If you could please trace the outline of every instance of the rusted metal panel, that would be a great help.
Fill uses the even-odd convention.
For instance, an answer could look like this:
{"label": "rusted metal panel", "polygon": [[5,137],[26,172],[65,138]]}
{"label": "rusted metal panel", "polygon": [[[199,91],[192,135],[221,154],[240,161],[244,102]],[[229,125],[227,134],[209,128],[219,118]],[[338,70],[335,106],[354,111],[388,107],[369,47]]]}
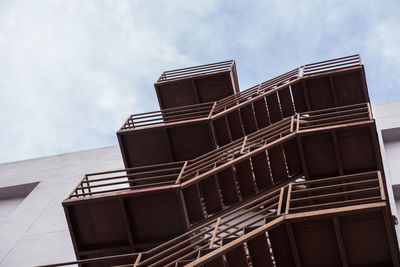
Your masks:
{"label": "rusted metal panel", "polygon": [[201,181],[201,185],[203,193],[205,205],[207,210],[207,212],[211,214],[219,211],[222,210],[222,203],[219,191],[219,187],[215,176],[211,176]]}
{"label": "rusted metal panel", "polygon": [[219,183],[221,187],[221,192],[224,203],[224,204],[228,206],[233,204],[239,202],[239,193],[237,187],[233,169],[232,168],[228,168],[218,173],[219,181]]}
{"label": "rusted metal panel", "polygon": [[279,102],[276,92],[275,94],[271,94],[266,97],[268,108],[269,113],[270,117],[272,123],[275,123],[283,119]]}
{"label": "rusted metal panel", "polygon": [[283,117],[289,117],[295,114],[294,105],[293,101],[291,96],[289,87],[287,87],[282,89],[278,92],[279,98],[280,103],[283,115]]}
{"label": "rusted metal panel", "polygon": [[269,187],[272,183],[271,175],[267,156],[265,152],[266,151],[263,151],[256,155],[251,158],[252,166],[253,166],[254,174],[258,189],[259,188],[260,189]]}
{"label": "rusted metal panel", "polygon": [[311,179],[316,179],[326,177],[334,176],[339,174],[337,167],[336,159],[332,141],[330,134],[320,134],[316,135],[312,135],[304,136],[302,140],[304,148],[304,152],[306,157],[307,166],[309,173]]}
{"label": "rusted metal panel", "polygon": [[202,122],[195,122],[188,124],[183,124],[170,127],[158,127],[150,129],[136,130],[118,132],[120,139],[120,148],[124,153],[126,168],[134,167],[192,159],[196,157],[204,154],[210,151],[214,148],[213,137],[211,130],[208,125],[207,120]]}
{"label": "rusted metal panel", "polygon": [[257,122],[259,129],[269,126],[271,123],[269,119],[268,111],[266,105],[265,99],[264,98],[260,98],[259,100],[253,102],[254,110]]}
{"label": "rusted metal panel", "polygon": [[[252,266],[259,266],[272,267],[274,266],[271,253],[267,239],[266,235],[267,234],[263,233],[247,241],[247,248],[248,248],[251,260]],[[246,233],[246,228],[244,232]]]}
{"label": "rusted metal panel", "polygon": [[367,265],[373,263],[379,264],[381,266],[394,266],[391,255],[387,238],[386,239],[385,227],[381,213],[375,212],[373,213],[367,213],[348,216],[339,218],[340,223],[343,235],[343,241],[346,249],[348,260],[350,266],[357,266]]}
{"label": "rusted metal panel", "polygon": [[[122,194],[107,194],[100,198],[84,199],[86,200],[73,199],[64,201],[64,207],[69,216],[70,225],[73,230],[74,239],[76,243],[77,251],[79,255],[91,255],[92,251],[96,251],[101,248],[107,248],[110,253],[117,254],[123,251],[134,252],[148,249],[160,243],[185,232],[188,228],[185,215],[180,207],[184,205],[177,189],[173,189],[157,190],[152,191],[138,192],[133,191]],[[159,224],[160,220],[164,223]]]}
{"label": "rusted metal panel", "polygon": [[237,173],[237,177],[241,194],[243,197],[247,197],[251,195],[254,195],[256,191],[254,182],[253,173],[251,169],[250,162],[249,160],[245,160],[241,162],[235,165],[235,166]]}
{"label": "rusted metal panel", "polygon": [[217,139],[217,144],[221,146],[225,145],[231,142],[231,136],[229,130],[228,121],[227,123],[227,119],[224,115],[224,117],[217,118],[217,119],[213,121],[213,125],[212,126],[215,130],[216,135]]}
{"label": "rusted metal panel", "polygon": [[295,266],[294,260],[293,258],[293,254],[290,247],[290,243],[285,225],[280,225],[278,226],[273,228],[268,231],[268,232],[270,239],[271,245],[274,249],[273,250],[275,262],[276,262],[277,266]]}
{"label": "rusted metal panel", "polygon": [[329,218],[325,219],[293,223],[293,230],[301,262],[303,266],[340,266],[341,262],[335,234],[332,221]]}
{"label": "rusted metal panel", "polygon": [[242,108],[240,110],[241,115],[244,129],[246,135],[250,134],[258,130],[257,125],[255,114],[253,108],[251,104],[247,105]]}
{"label": "rusted metal panel", "polygon": [[154,85],[158,97],[159,103],[161,109],[180,107],[188,105],[210,102],[219,100],[239,92],[238,81],[235,64],[235,61],[224,61],[205,65],[163,72],[158,80]]}

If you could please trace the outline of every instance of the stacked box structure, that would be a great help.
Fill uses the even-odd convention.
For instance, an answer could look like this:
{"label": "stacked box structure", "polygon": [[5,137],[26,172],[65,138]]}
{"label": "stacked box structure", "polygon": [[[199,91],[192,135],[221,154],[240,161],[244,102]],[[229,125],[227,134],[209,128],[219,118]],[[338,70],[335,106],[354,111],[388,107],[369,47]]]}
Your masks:
{"label": "stacked box structure", "polygon": [[243,91],[239,91],[235,62],[228,61],[164,72],[154,85],[161,110],[129,116],[117,135],[126,169],[86,174],[63,204],[78,262],[81,266],[279,266],[399,266],[399,249],[389,202],[376,129],[370,106],[364,69],[359,54],[305,65]]}

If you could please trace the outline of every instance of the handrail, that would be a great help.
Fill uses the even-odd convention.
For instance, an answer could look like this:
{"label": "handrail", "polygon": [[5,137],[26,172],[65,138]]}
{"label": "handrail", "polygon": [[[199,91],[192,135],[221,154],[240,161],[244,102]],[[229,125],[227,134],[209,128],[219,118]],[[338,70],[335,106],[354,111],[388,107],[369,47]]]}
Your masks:
{"label": "handrail", "polygon": [[86,174],[69,196],[68,199],[97,196],[111,193],[127,191],[143,189],[151,187],[169,186],[173,186],[185,162],[173,162],[175,163],[160,164],[148,166],[126,169],[103,172],[98,173]]}
{"label": "handrail", "polygon": [[[223,112],[236,106],[238,107],[261,96],[265,96],[274,91],[278,91],[285,88],[289,85],[308,76],[316,74],[321,74],[327,72],[361,66],[361,59],[359,55],[353,55],[304,65],[278,76],[242,91],[224,98],[215,102],[204,103],[181,107],[161,110],[144,113],[134,114],[129,117],[121,128],[121,131],[126,130],[141,128],[149,126],[160,125],[199,119],[215,119]],[[181,72],[186,75],[181,77],[190,77],[191,72],[205,74],[204,70],[210,69],[210,71],[220,68],[224,68],[228,66],[234,66],[234,61],[224,61],[222,62],[165,72],[160,76],[159,82],[168,81],[167,75],[174,76]]]}
{"label": "handrail", "polygon": [[361,65],[361,59],[359,54],[355,55],[328,60],[309,64],[304,65],[303,67],[304,75],[310,75],[334,70],[341,69],[358,66]]}
{"label": "handrail", "polygon": [[250,157],[258,153],[262,150],[266,150],[278,144],[293,138],[299,133],[321,129],[334,125],[337,127],[345,125],[349,123],[370,122],[371,120],[367,103],[346,106],[316,111],[306,112],[300,113],[284,119],[223,146],[213,150],[192,160],[132,168],[91,174],[87,174],[81,181],[68,198],[74,198],[96,196],[103,194],[142,189],[174,187],[185,187],[198,182],[218,172]]}
{"label": "handrail", "polygon": [[[314,114],[307,112],[301,113],[285,119],[262,129],[247,136],[237,140],[230,144],[224,146],[207,154],[207,157],[200,157],[189,161],[181,176],[180,180],[184,187],[199,181],[214,174],[217,165],[220,170],[226,168],[257,153],[262,150],[266,150],[278,144],[287,139],[294,138],[296,134],[313,129],[322,129],[333,124],[337,126],[352,123],[366,121],[370,121],[369,112],[358,112],[349,119],[348,114],[343,114],[343,108],[337,111],[327,110],[327,117],[322,120],[314,119]],[[349,110],[353,109],[356,110],[364,105],[367,110],[367,104],[365,103],[362,105],[353,105],[347,109]],[[292,129],[292,125],[297,125],[296,130]],[[241,151],[246,151],[245,155],[242,155]]]}
{"label": "handrail", "polygon": [[328,72],[334,70],[338,70],[361,65],[361,60],[359,55],[353,55],[351,56],[335,59],[328,60],[304,65],[264,82],[260,84],[238,93],[227,97],[223,99],[218,101],[216,106],[215,113],[219,112],[228,108],[236,104],[243,102],[261,94],[265,93],[277,87],[283,88],[290,82],[296,79],[301,79],[306,76],[314,74],[320,74],[324,72]]}
{"label": "handrail", "polygon": [[[187,232],[141,254],[143,260],[137,261],[135,266],[173,266],[176,262],[184,260],[196,260],[196,263],[205,261],[209,248],[218,249],[222,252],[227,251],[232,247],[221,241],[227,238],[233,238],[236,243],[243,243],[281,223],[300,212],[312,212],[326,210],[334,211],[334,209],[350,207],[368,203],[385,203],[385,195],[380,170],[325,178],[311,181],[306,181],[298,178],[288,182],[277,189],[261,194],[249,202],[245,202],[219,216],[192,229]],[[134,259],[138,258],[138,253],[129,253],[117,256],[110,256],[114,259],[130,257]],[[101,262],[111,257],[107,256],[89,260],[91,262]],[[61,266],[67,264],[61,263],[45,266]],[[79,260],[68,264],[85,262]],[[197,257],[200,252],[204,253],[201,257]]]}
{"label": "handrail", "polygon": [[[245,236],[255,236],[259,234],[259,231],[265,231],[276,224],[269,225],[266,219],[270,218],[277,220],[274,222],[283,222],[274,218],[281,218],[284,220],[288,216],[301,210],[294,207],[295,203],[307,201],[319,200],[319,204],[306,206],[300,206],[303,210],[312,211],[334,208],[346,207],[361,204],[384,201],[384,194],[381,188],[383,185],[379,183],[380,171],[371,172],[317,179],[318,183],[328,185],[333,184],[337,184],[344,188],[351,185],[354,180],[363,180],[364,177],[370,177],[373,175],[375,184],[369,185],[363,188],[355,189],[333,193],[323,193],[318,189],[312,187],[312,183],[307,183],[299,181],[291,182],[283,187],[268,194],[261,196],[258,204],[252,207],[248,207],[245,211],[253,211],[255,207],[261,208],[266,206],[263,200],[267,196],[274,201],[274,208],[273,213],[267,213],[261,218],[263,223],[257,225],[251,230],[249,235],[244,230],[248,225],[241,227],[240,234],[236,239],[240,239],[244,242],[250,238],[244,238]],[[174,246],[175,250],[169,250],[161,246],[153,250],[161,251],[154,256],[149,255],[148,260],[137,266],[168,266],[180,260],[186,259],[190,259],[190,253],[183,254],[185,251],[189,250],[184,240]],[[297,192],[300,185],[305,186],[311,190],[313,190],[309,199],[301,199],[294,196],[294,192]],[[288,202],[285,212],[278,213],[279,202],[285,199],[285,195]],[[194,251],[199,251],[211,243],[210,234],[202,239],[205,245],[196,247]],[[227,250],[231,247],[214,241],[213,248],[218,248],[223,251]],[[212,231],[218,219],[218,218],[208,224],[207,233]],[[219,231],[222,239],[230,235],[223,229]],[[234,225],[239,224],[234,220],[226,222],[222,219],[220,224],[228,224],[234,222]],[[252,217],[255,213],[248,213],[244,216]],[[202,261],[203,257],[197,259],[196,264]],[[240,222],[249,220],[246,217]],[[242,218],[240,213],[236,218]],[[172,255],[177,255],[174,261]],[[204,244],[197,241],[195,244]],[[351,197],[350,201],[345,197]],[[343,200],[337,200],[337,198],[343,198]],[[178,257],[178,255],[186,255],[182,257]],[[290,190],[281,190],[285,188]]]}
{"label": "handrail", "polygon": [[236,93],[218,101],[215,108],[214,113],[215,114],[232,106],[250,99],[257,95],[264,93],[270,90],[275,87],[279,87],[299,77],[298,74],[298,69],[295,69],[288,72],[266,81],[259,84],[241,92]]}
{"label": "handrail", "polygon": [[369,172],[345,175],[338,177],[301,182],[296,184],[304,187],[293,187],[288,200],[286,208],[289,213],[297,213],[311,210],[315,211],[320,209],[338,207],[349,204],[362,203],[378,200],[385,200],[384,196],[383,185],[380,181],[380,171],[372,171]]}
{"label": "handrail", "polygon": [[224,61],[220,62],[196,66],[185,68],[177,69],[168,71],[164,71],[160,76],[156,83],[158,83],[176,80],[177,79],[192,77],[219,72],[224,71],[230,71],[235,64],[235,60]]}
{"label": "handrail", "polygon": [[120,130],[121,131],[140,128],[160,124],[171,123],[205,118],[206,119],[214,105],[214,102],[207,102],[209,103],[204,103],[174,108],[166,109],[144,113],[130,115],[123,125]]}

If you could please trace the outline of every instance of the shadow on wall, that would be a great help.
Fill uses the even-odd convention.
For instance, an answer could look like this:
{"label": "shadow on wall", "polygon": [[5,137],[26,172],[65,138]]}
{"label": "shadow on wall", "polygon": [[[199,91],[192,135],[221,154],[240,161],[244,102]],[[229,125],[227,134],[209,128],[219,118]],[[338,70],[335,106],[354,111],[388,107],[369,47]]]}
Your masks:
{"label": "shadow on wall", "polygon": [[13,186],[3,187],[0,188],[0,227],[5,222],[16,209],[21,202],[30,194],[39,183],[40,182],[35,182],[31,183],[23,184]]}

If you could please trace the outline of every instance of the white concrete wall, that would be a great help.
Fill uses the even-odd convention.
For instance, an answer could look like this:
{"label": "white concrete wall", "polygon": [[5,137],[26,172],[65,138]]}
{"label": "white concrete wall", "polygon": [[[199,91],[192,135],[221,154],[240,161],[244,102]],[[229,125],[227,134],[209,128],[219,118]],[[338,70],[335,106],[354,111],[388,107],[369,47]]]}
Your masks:
{"label": "white concrete wall", "polygon": [[[373,105],[372,108],[373,114],[376,124],[383,162],[390,201],[391,208],[393,215],[399,219],[400,209],[400,190],[395,191],[396,195],[394,194],[393,187],[400,184],[400,109],[400,100],[383,103]],[[400,225],[396,225],[397,238],[400,240]]]}
{"label": "white concrete wall", "polygon": [[61,203],[78,183],[85,173],[95,172],[106,170],[124,168],[119,148],[115,146],[42,158],[10,163],[0,164],[0,187],[4,187],[39,181],[40,182],[32,192],[16,206],[13,200],[2,204],[9,205],[7,218],[0,226],[0,266],[30,266],[75,260],[75,256],[64,213]]}
{"label": "white concrete wall", "polygon": [[384,145],[386,156],[388,163],[389,172],[390,172],[393,186],[394,185],[399,185],[400,183],[400,139],[396,141],[386,141],[384,135],[383,137],[384,141]]}

